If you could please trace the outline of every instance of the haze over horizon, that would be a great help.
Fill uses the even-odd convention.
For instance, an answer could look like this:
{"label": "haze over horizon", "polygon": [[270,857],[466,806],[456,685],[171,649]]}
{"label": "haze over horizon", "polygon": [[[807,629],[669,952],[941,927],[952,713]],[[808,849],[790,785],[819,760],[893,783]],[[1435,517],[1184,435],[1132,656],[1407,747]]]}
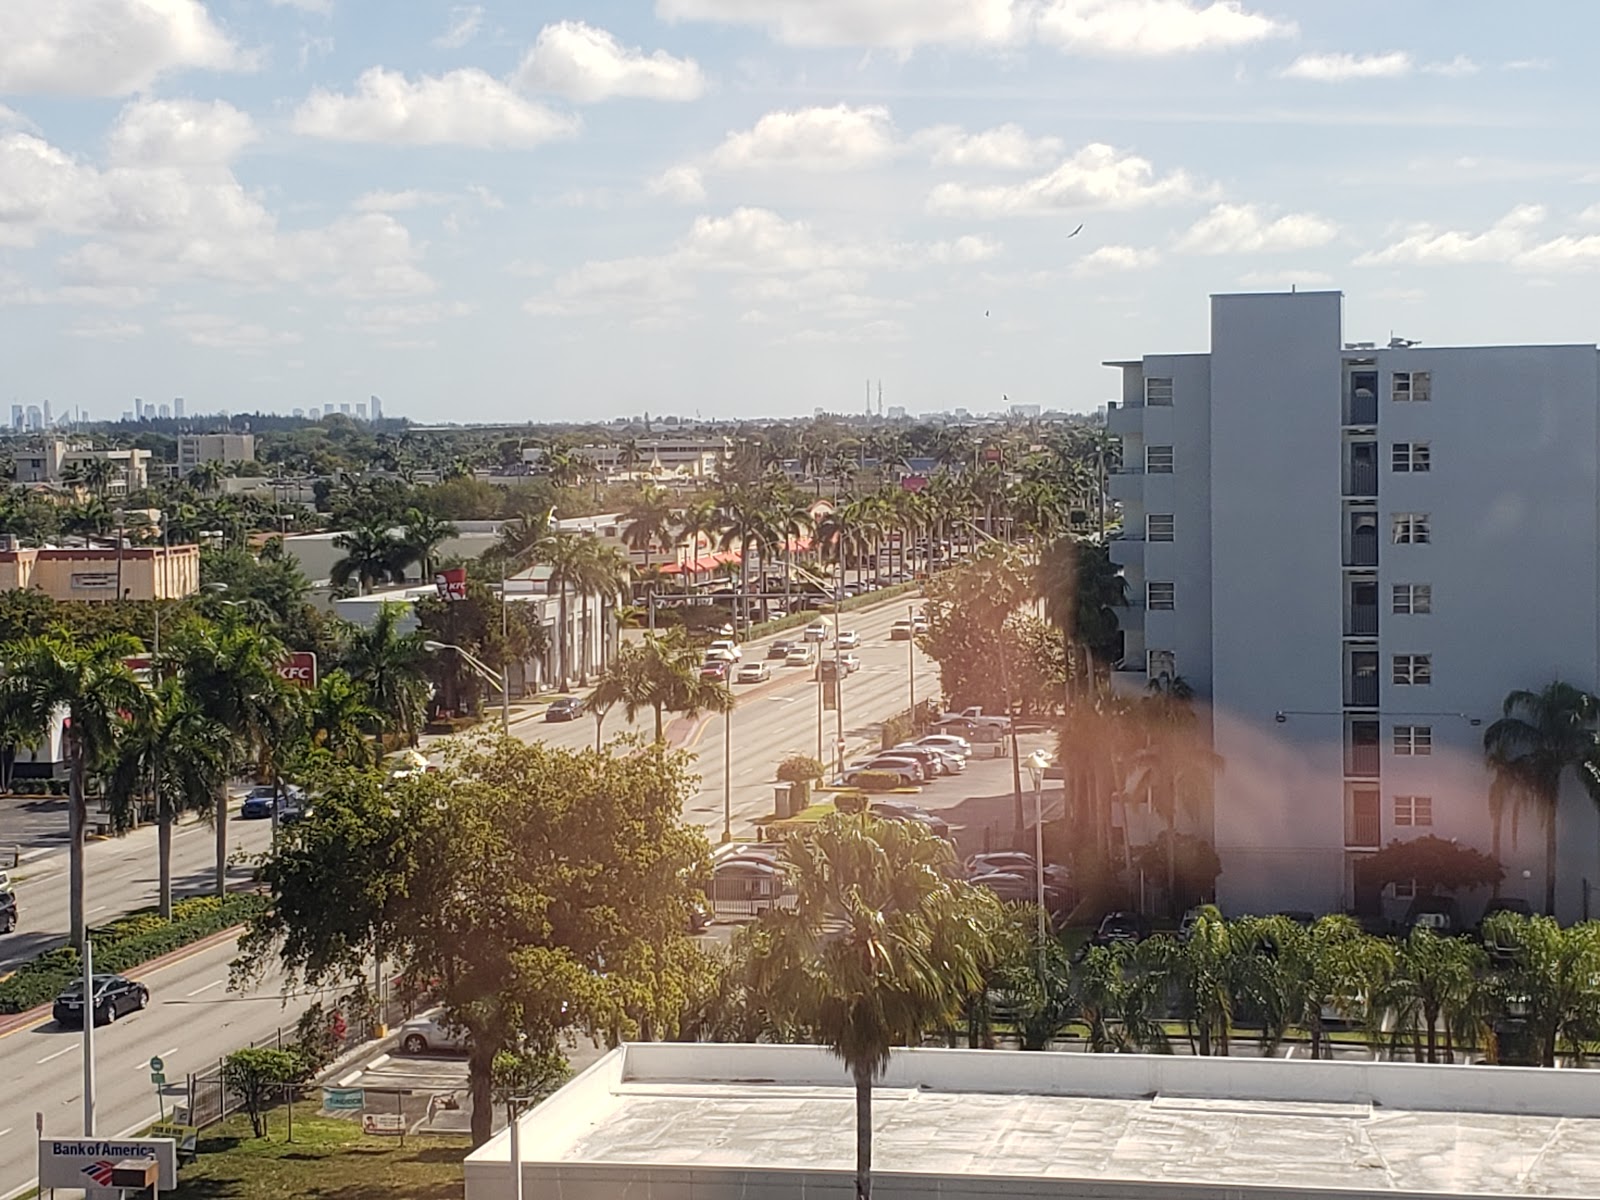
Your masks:
{"label": "haze over horizon", "polygon": [[868,378],[910,413],[1024,403],[1084,412],[1115,393],[1102,359],[1205,348],[1209,292],[1331,287],[1346,291],[1347,338],[1442,343],[1593,342],[1600,256],[1600,151],[1593,150],[1597,86],[1581,55],[1600,35],[1600,9],[1537,0],[1510,21],[1500,5],[1277,0],[713,0],[381,5],[374,0],[8,0],[0,10],[0,400],[115,419],[132,401],[186,397],[191,412],[306,409],[382,395],[387,413],[425,422],[605,419],[645,411],[717,418],[862,411]]}

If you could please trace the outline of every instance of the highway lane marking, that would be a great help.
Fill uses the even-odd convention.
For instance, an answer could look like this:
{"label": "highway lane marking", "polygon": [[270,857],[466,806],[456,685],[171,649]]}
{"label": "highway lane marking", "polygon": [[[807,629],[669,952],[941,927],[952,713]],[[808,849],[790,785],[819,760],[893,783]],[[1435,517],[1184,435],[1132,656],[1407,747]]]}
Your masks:
{"label": "highway lane marking", "polygon": [[205,985],[187,993],[185,997],[192,997],[220,986],[226,983],[226,979],[219,979]]}
{"label": "highway lane marking", "polygon": [[62,1049],[52,1053],[36,1061],[41,1065],[64,1055],[70,1053],[79,1048],[77,1045],[70,1045]]}
{"label": "highway lane marking", "polygon": [[[147,1057],[139,1060],[136,1066],[136,1070],[144,1071],[149,1069],[149,1059]],[[177,1053],[179,1048],[174,1047],[160,1052],[158,1056],[165,1059]]]}
{"label": "highway lane marking", "polygon": [[0,1131],[0,1137],[7,1135],[13,1131],[14,1127],[8,1127],[5,1129]]}

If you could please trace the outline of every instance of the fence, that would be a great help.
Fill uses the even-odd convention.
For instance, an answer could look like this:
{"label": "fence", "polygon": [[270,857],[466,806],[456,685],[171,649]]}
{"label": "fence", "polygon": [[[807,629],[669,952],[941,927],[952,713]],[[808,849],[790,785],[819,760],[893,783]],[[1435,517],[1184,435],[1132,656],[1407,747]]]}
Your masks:
{"label": "fence", "polygon": [[[243,1100],[226,1082],[222,1059],[216,1067],[200,1073],[188,1075],[186,1082],[187,1124],[202,1128],[215,1124],[242,1107]],[[341,1033],[336,1025],[331,1029],[333,1052],[335,1058],[369,1041],[370,1031],[363,1022],[345,1022]],[[381,1007],[381,1019],[386,1026],[394,1026],[414,1015],[424,1002],[414,997],[391,993]],[[299,1041],[297,1028],[280,1026],[274,1033],[251,1041],[248,1048],[294,1049]]]}

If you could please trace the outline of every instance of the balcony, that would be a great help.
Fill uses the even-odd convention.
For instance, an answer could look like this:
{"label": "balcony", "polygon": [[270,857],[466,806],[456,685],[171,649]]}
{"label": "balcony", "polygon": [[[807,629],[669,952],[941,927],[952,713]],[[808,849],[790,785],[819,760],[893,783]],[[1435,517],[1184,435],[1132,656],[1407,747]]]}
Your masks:
{"label": "balcony", "polygon": [[1377,425],[1378,409],[1378,373],[1374,370],[1353,371],[1347,380],[1344,408],[1344,422],[1346,426],[1369,427]]}
{"label": "balcony", "polygon": [[1351,849],[1377,849],[1381,847],[1381,824],[1379,794],[1376,790],[1362,789],[1352,793],[1347,803],[1345,815],[1345,846]]}
{"label": "balcony", "polygon": [[1353,530],[1347,544],[1344,566],[1348,567],[1365,568],[1375,568],[1378,564],[1378,540],[1376,528]]}
{"label": "balcony", "polygon": [[1349,778],[1378,778],[1380,773],[1380,748],[1377,742],[1359,742],[1347,746],[1345,752],[1345,773]]}
{"label": "balcony", "polygon": [[1107,432],[1114,436],[1122,436],[1143,430],[1145,406],[1141,403],[1108,402],[1106,422]]}
{"label": "balcony", "polygon": [[1108,542],[1108,552],[1112,562],[1121,567],[1127,572],[1142,575],[1145,561],[1145,541],[1142,531],[1135,533],[1114,535]]}
{"label": "balcony", "polygon": [[1141,467],[1123,466],[1109,474],[1107,480],[1107,494],[1114,502],[1125,503],[1140,499],[1144,494],[1145,473]]}
{"label": "balcony", "polygon": [[1354,498],[1375,498],[1378,494],[1378,479],[1379,475],[1376,463],[1372,461],[1352,460],[1348,467],[1345,483],[1344,496]]}
{"label": "balcony", "polygon": [[1347,676],[1345,683],[1344,703],[1347,708],[1377,708],[1379,700],[1379,689],[1377,675],[1375,669],[1371,672],[1358,672]]}
{"label": "balcony", "polygon": [[1346,606],[1345,617],[1345,635],[1349,637],[1376,637],[1379,631],[1379,612],[1376,604],[1354,604]]}

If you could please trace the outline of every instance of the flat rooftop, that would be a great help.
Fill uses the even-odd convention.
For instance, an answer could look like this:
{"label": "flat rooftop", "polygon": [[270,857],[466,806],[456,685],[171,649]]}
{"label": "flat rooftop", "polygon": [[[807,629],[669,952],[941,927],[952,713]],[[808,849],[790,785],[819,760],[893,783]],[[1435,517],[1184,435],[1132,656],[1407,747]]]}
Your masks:
{"label": "flat rooftop", "polygon": [[[874,1190],[879,1196],[922,1196],[1273,1197],[1519,1196],[1600,1197],[1600,1074],[1573,1070],[923,1049],[897,1052],[874,1098]],[[849,1193],[854,1157],[854,1096],[840,1063],[815,1047],[634,1043],[612,1052],[523,1119],[521,1137],[527,1197],[794,1197]],[[467,1200],[510,1200],[508,1137],[504,1132],[466,1160]]]}

